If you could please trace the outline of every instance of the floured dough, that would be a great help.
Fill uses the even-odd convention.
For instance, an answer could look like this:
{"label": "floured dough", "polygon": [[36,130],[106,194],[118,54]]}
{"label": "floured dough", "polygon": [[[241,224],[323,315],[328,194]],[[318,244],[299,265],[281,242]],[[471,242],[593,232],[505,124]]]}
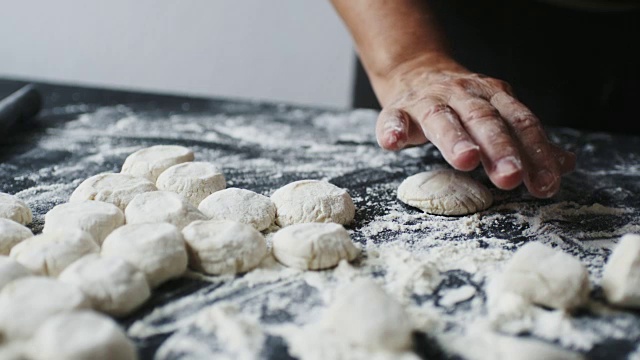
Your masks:
{"label": "floured dough", "polygon": [[156,145],[136,151],[126,158],[122,167],[122,173],[126,173],[138,177],[145,178],[151,182],[155,183],[159,175],[170,167],[177,164],[194,161],[194,152],[185,147],[174,145]]}
{"label": "floured dough", "polygon": [[234,188],[224,189],[209,196],[200,203],[199,210],[208,217],[213,220],[230,220],[239,222],[250,225],[260,231],[265,230],[274,223],[276,212],[276,207],[269,197],[264,196],[249,190]]}
{"label": "floured dough", "polygon": [[398,188],[397,195],[398,199],[409,205],[420,209],[427,213],[441,215],[463,215],[470,214],[484,210],[491,206],[493,199],[491,192],[483,185],[464,173],[453,170],[435,170],[419,173],[411,176],[404,180]]}
{"label": "floured dough", "polygon": [[103,242],[107,235],[116,228],[124,225],[124,214],[118,207],[112,204],[104,202],[87,200],[87,201],[60,204],[56,206],[45,215],[45,224],[43,229],[43,233],[47,233],[55,230],[78,229],[88,232],[99,245]]}
{"label": "floured dough", "polygon": [[157,189],[178,193],[187,199],[192,205],[197,207],[206,197],[218,191],[226,188],[226,181],[222,172],[213,164],[205,162],[188,162],[172,166],[160,174],[156,182]]}
{"label": "floured dough", "polygon": [[66,312],[89,307],[89,303],[80,290],[71,285],[49,278],[32,276],[21,278],[6,285],[0,292],[0,333],[7,339],[16,339],[27,338],[33,335],[39,326],[50,317],[59,313]]}
{"label": "floured dough", "polygon": [[66,268],[59,276],[59,280],[75,286],[81,290],[90,301],[93,309],[101,311],[114,316],[122,316],[127,315],[144,303],[150,296],[151,292],[144,273],[120,257],[104,257],[97,254],[90,254],[78,260]]}
{"label": "floured dough", "polygon": [[305,270],[319,270],[334,267],[342,260],[353,261],[359,254],[361,249],[353,245],[348,231],[341,225],[333,223],[305,223],[292,225],[279,230],[273,237],[273,254],[279,262],[287,266]]}
{"label": "floured dough", "polygon": [[265,256],[267,252],[266,241],[262,234],[249,225],[227,220],[219,221],[212,220],[210,221],[197,221],[186,227],[183,231],[184,236],[189,252],[190,267],[195,270],[211,274],[241,273],[246,272],[256,267]]}
{"label": "floured dough", "polygon": [[333,222],[345,225],[351,223],[355,214],[355,207],[351,198],[345,190],[325,181],[309,180],[301,180],[286,185],[273,193],[271,199],[277,207],[276,223],[282,227],[298,223],[319,222]]}
{"label": "floured dough", "polygon": [[53,316],[43,323],[34,336],[30,353],[32,360],[56,360],[60,359],[71,360],[137,360],[137,353],[134,344],[127,337],[120,327],[110,318],[91,311],[76,311],[68,313],[64,313]]}
{"label": "floured dough", "polygon": [[12,248],[19,243],[28,238],[33,237],[33,234],[30,229],[12,220],[0,218],[0,255],[9,255],[11,248]]}
{"label": "floured dough", "polygon": [[12,281],[22,277],[25,277],[31,275],[30,271],[22,265],[11,258],[6,256],[0,255],[0,290],[6,285]]}
{"label": "floured dough", "polygon": [[610,256],[605,267],[601,283],[606,297],[609,303],[621,306],[629,307],[640,308],[640,235],[636,234],[627,234],[622,237]]}
{"label": "floured dough", "polygon": [[154,288],[167,280],[181,276],[185,272],[188,260],[184,242],[181,233],[174,225],[167,223],[146,223],[144,224],[128,224],[117,229],[106,238],[102,247],[102,255],[120,257],[124,259],[144,272],[150,286]]}
{"label": "floured dough", "polygon": [[126,224],[149,223],[158,223],[163,222],[170,223],[181,229],[196,220],[204,220],[207,218],[200,211],[180,195],[172,192],[164,191],[154,191],[137,195],[129,204],[125,210]]}
{"label": "floured dough", "polygon": [[325,326],[347,342],[368,349],[375,349],[391,351],[399,351],[407,349],[412,346],[412,326],[409,318],[401,305],[387,294],[380,286],[370,279],[359,279],[338,290],[333,301],[327,311],[323,319]]}
{"label": "floured dough", "polygon": [[92,253],[97,253],[101,250],[89,233],[83,231],[78,229],[69,229],[65,230],[56,230],[41,234],[25,240],[13,248],[10,253],[10,256],[34,273],[40,275],[57,277],[68,265],[85,255]]}
{"label": "floured dough", "polygon": [[565,309],[570,310],[582,306],[587,302],[590,291],[590,285],[586,268],[579,260],[568,254],[537,242],[530,242],[520,248],[508,262],[499,276],[492,280],[488,288],[489,306],[496,306],[493,304],[505,304],[500,298],[510,294],[519,296],[530,303],[558,309]]}
{"label": "floured dough", "polygon": [[91,177],[82,182],[70,196],[69,202],[79,202],[87,200],[93,200],[107,202],[119,207],[123,211],[131,200],[138,194],[150,191],[156,191],[157,189],[153,183],[145,179],[132,176],[127,174],[113,173],[103,173]]}
{"label": "floured dough", "polygon": [[16,197],[12,195],[4,193],[0,193],[0,218],[9,219],[21,224],[24,225],[28,224],[32,222],[32,213],[29,207],[22,201]]}

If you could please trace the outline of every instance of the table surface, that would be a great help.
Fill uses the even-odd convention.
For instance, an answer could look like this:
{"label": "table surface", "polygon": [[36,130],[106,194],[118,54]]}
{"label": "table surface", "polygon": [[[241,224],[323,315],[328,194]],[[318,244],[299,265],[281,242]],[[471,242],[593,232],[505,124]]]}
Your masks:
{"label": "table surface", "polygon": [[[33,232],[41,231],[44,214],[57,204],[63,203],[82,180],[99,172],[118,171],[127,155],[140,148],[161,144],[179,144],[193,149],[198,160],[214,162],[222,168],[229,186],[244,188],[268,195],[285,184],[300,179],[324,179],[348,190],[357,206],[355,222],[347,228],[364,250],[362,257],[351,265],[320,272],[302,272],[282,267],[269,257],[258,270],[239,276],[206,276],[190,272],[157,288],[149,301],[132,315],[119,319],[145,359],[209,358],[217,356],[275,359],[308,356],[304,348],[323,347],[299,334],[312,334],[336,288],[358,277],[373,277],[403,304],[417,325],[415,352],[423,358],[456,358],[443,349],[445,338],[463,336],[469,327],[486,319],[486,285],[514,251],[528,241],[539,241],[557,247],[581,259],[588,268],[593,288],[590,307],[567,316],[544,308],[537,317],[552,325],[528,324],[519,334],[578,351],[593,359],[623,359],[633,352],[640,354],[640,312],[607,308],[599,284],[603,265],[620,235],[640,231],[640,138],[600,133],[585,133],[570,129],[550,129],[552,139],[578,154],[578,170],[564,178],[561,192],[552,199],[541,200],[530,197],[522,187],[507,193],[490,186],[495,198],[494,206],[481,214],[459,217],[429,216],[398,202],[394,192],[400,182],[410,174],[447,166],[438,151],[430,145],[393,153],[379,150],[373,134],[376,113],[368,110],[343,111],[225,99],[203,99],[38,83],[45,98],[43,109],[35,122],[0,142],[0,191],[14,194],[26,201],[34,213]],[[253,329],[234,349],[212,319],[221,315],[226,322]],[[19,88],[24,82],[0,79],[0,98]],[[483,171],[477,170],[470,174],[489,186]],[[203,326],[203,319],[213,321],[215,325]]]}

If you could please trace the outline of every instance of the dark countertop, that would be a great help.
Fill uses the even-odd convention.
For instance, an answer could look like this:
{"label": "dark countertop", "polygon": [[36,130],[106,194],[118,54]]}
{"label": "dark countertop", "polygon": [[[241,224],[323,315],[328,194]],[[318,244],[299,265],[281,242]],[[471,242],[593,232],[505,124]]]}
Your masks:
{"label": "dark countertop", "polygon": [[[413,250],[418,254],[442,240],[456,245],[476,244],[480,253],[485,250],[512,251],[525,242],[536,239],[557,246],[585,261],[593,280],[592,302],[603,304],[603,294],[597,284],[604,263],[617,237],[628,232],[640,232],[640,137],[582,132],[570,129],[549,129],[553,140],[578,153],[578,171],[564,178],[562,190],[554,199],[540,200],[530,197],[521,187],[508,193],[492,188],[496,201],[493,207],[481,215],[459,218],[429,216],[402,205],[395,198],[395,187],[408,175],[445,164],[438,151],[428,146],[392,154],[378,149],[373,133],[374,113],[365,110],[345,111],[246,101],[173,96],[51,84],[37,84],[44,97],[44,108],[34,123],[0,141],[0,191],[15,194],[27,202],[34,212],[33,232],[41,231],[44,214],[55,205],[63,202],[82,180],[99,172],[118,171],[126,156],[139,148],[159,144],[178,144],[193,148],[197,158],[221,165],[230,186],[245,188],[268,195],[286,183],[303,178],[326,179],[349,190],[357,207],[355,223],[349,227],[354,240],[372,249],[396,242],[417,243],[426,237],[437,241]],[[165,350],[155,358],[174,359],[189,353],[166,339],[178,340],[187,334],[194,342],[209,343],[209,351],[216,352],[220,344],[179,320],[188,318],[204,307],[222,301],[237,302],[242,310],[259,312],[260,323],[304,322],[303,311],[312,313],[322,306],[321,294],[303,275],[297,274],[251,284],[246,279],[205,277],[193,274],[161,285],[143,307],[127,318],[119,320],[139,346],[141,357],[150,360],[164,342]],[[580,351],[594,359],[624,359],[640,342],[640,313],[629,311],[606,316],[587,309],[574,315],[571,324],[596,339],[586,349],[553,337],[545,339]],[[486,274],[481,267],[476,274],[466,268],[441,271],[443,279],[431,294],[410,297],[418,304],[430,304],[446,318],[444,329],[464,328],[465,314],[477,314],[485,299]],[[478,291],[473,299],[445,309],[439,302],[446,292],[462,285],[471,285]],[[288,358],[286,342],[274,332],[267,332],[260,358]],[[417,334],[417,352],[425,358],[445,358],[432,334]],[[295,304],[277,311],[262,306],[267,296],[293,299]],[[0,97],[4,97],[25,83],[0,79]],[[476,170],[471,175],[488,184],[483,172]],[[365,259],[357,266],[369,266]],[[534,331],[534,337],[545,338]]]}

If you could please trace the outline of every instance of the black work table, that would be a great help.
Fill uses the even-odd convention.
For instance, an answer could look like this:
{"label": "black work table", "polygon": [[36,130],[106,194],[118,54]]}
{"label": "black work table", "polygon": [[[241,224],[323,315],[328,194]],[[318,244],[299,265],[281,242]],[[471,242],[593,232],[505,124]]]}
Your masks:
{"label": "black work table", "polygon": [[[591,296],[594,307],[574,313],[567,321],[575,328],[568,339],[532,330],[523,334],[577,350],[594,359],[623,359],[636,350],[640,340],[640,313],[631,311],[598,312],[593,309],[606,305],[599,283],[604,262],[618,238],[627,232],[640,232],[640,137],[582,132],[570,129],[550,129],[552,139],[578,154],[578,170],[564,178],[561,192],[552,199],[532,199],[522,187],[508,193],[490,187],[496,199],[492,208],[480,214],[456,218],[425,215],[396,201],[395,190],[403,178],[418,172],[447,165],[432,145],[394,153],[379,150],[373,134],[375,115],[372,111],[341,112],[324,109],[244,101],[182,97],[47,84],[37,84],[44,97],[44,108],[34,123],[0,141],[0,191],[16,195],[27,202],[34,212],[33,233],[41,232],[45,213],[58,204],[63,203],[83,179],[101,172],[118,172],[126,156],[139,148],[161,144],[176,144],[192,148],[198,160],[215,162],[222,168],[229,186],[244,188],[268,195],[285,184],[300,179],[325,179],[349,191],[357,207],[355,223],[349,226],[354,240],[366,247],[364,258],[353,263],[354,268],[373,266],[369,275],[397,282],[385,264],[366,259],[376,251],[384,252],[387,244],[400,243],[415,253],[417,263],[430,261],[429,253],[451,245],[452,255],[473,247],[473,254],[491,253],[495,257],[479,258],[468,264],[461,258],[456,265],[441,257],[432,259],[441,276],[430,291],[405,297],[415,307],[426,305],[442,318],[437,330],[415,333],[416,352],[425,358],[451,358],[439,347],[439,333],[459,331],[483,313],[489,269],[506,260],[502,256],[528,241],[539,240],[579,257],[588,267],[593,287]],[[129,317],[118,319],[138,346],[142,359],[175,359],[190,353],[202,355],[203,347],[213,355],[225,344],[195,325],[192,316],[205,307],[221,302],[236,303],[240,312],[251,312],[266,327],[288,322],[300,325],[315,318],[324,304],[320,289],[337,281],[331,270],[312,275],[284,270],[283,275],[245,280],[249,275],[233,277],[202,276],[192,273],[159,286],[145,305]],[[277,331],[265,331],[264,342],[258,356],[262,358],[289,358],[286,341]],[[462,286],[472,287],[475,292],[469,297],[445,303],[445,295]],[[5,96],[25,83],[0,79],[0,98]],[[478,169],[471,175],[490,186],[486,176]],[[314,286],[315,275],[327,283]],[[284,306],[271,306],[277,298]],[[269,268],[275,272],[279,265],[271,263]]]}

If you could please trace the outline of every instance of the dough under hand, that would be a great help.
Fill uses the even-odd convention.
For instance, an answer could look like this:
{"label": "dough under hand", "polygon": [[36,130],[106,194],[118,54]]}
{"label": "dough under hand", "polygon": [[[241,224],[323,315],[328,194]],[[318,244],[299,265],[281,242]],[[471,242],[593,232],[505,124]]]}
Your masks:
{"label": "dough under hand", "polygon": [[59,276],[60,281],[73,285],[80,289],[90,301],[93,309],[115,316],[122,316],[127,315],[144,303],[150,297],[151,291],[144,273],[120,257],[104,257],[97,254],[90,254],[78,260],[66,268]]}
{"label": "dough under hand", "polygon": [[305,270],[319,270],[334,267],[342,260],[352,261],[359,255],[360,249],[353,244],[347,230],[341,225],[333,223],[305,223],[292,225],[279,230],[273,237],[273,254],[278,261],[287,266]]}
{"label": "dough under hand", "polygon": [[142,224],[128,224],[117,229],[106,238],[103,244],[101,255],[121,257],[144,272],[150,287],[155,288],[167,280],[181,276],[186,270],[188,260],[184,242],[181,233],[174,225],[167,223],[146,223]]}
{"label": "dough under hand", "polygon": [[24,225],[28,224],[32,222],[32,213],[29,207],[22,201],[16,197],[12,195],[4,193],[0,193],[0,218],[9,219],[21,224]]}
{"label": "dough under hand", "polygon": [[68,313],[64,313],[53,316],[43,323],[34,336],[30,353],[32,360],[57,360],[61,359],[70,360],[137,360],[137,353],[134,344],[127,337],[120,327],[110,318],[91,311],[76,311]]}
{"label": "dough under hand", "polygon": [[98,245],[102,244],[107,235],[118,227],[124,225],[125,220],[123,212],[116,206],[112,204],[104,202],[87,200],[86,201],[60,204],[56,206],[45,215],[45,224],[43,229],[43,233],[48,233],[52,231],[71,229],[79,229],[85,231],[91,235]]}
{"label": "dough under hand", "polygon": [[194,160],[194,152],[185,147],[174,145],[156,145],[136,151],[127,157],[124,162],[121,172],[146,179],[154,183],[163,171],[174,165]]}
{"label": "dough under hand", "polygon": [[398,199],[409,205],[420,209],[427,213],[441,215],[463,215],[470,214],[484,210],[491,206],[493,199],[491,192],[483,185],[467,175],[454,170],[435,170],[420,173],[410,176],[401,183],[397,191]]}
{"label": "dough under hand", "polygon": [[22,265],[11,258],[6,256],[0,255],[0,290],[6,285],[12,281],[22,277],[24,277],[32,275],[30,271]]}
{"label": "dough under hand", "polygon": [[333,222],[345,225],[352,222],[355,214],[355,207],[353,202],[347,191],[325,181],[309,180],[301,180],[286,185],[272,193],[271,199],[277,208],[276,223],[282,227],[298,223],[319,222]]}
{"label": "dough under hand", "polygon": [[123,211],[131,200],[138,194],[150,191],[156,191],[157,189],[153,183],[143,178],[138,178],[127,174],[113,173],[103,173],[91,177],[82,182],[74,191],[70,197],[69,202],[78,202],[88,200],[102,201],[110,203],[118,207]]}
{"label": "dough under hand", "polygon": [[125,215],[127,224],[147,223],[157,223],[166,222],[174,225],[180,230],[192,222],[198,220],[205,220],[206,216],[180,195],[172,192],[164,191],[155,191],[138,194],[129,204],[125,210]]}
{"label": "dough under hand", "polygon": [[197,207],[206,197],[216,192],[226,188],[226,181],[222,172],[213,164],[205,162],[188,162],[172,166],[160,174],[156,182],[156,186],[161,190],[174,192],[179,194],[186,198],[192,205]]}
{"label": "dough under hand", "polygon": [[0,218],[0,255],[9,255],[11,249],[16,245],[24,240],[34,236],[30,229],[12,220]]}
{"label": "dough under hand", "polygon": [[188,226],[182,231],[189,251],[190,266],[195,270],[211,274],[232,274],[246,272],[256,267],[267,254],[266,242],[262,234],[249,225],[227,220],[219,221],[213,220],[209,221],[197,221]]}
{"label": "dough under hand", "polygon": [[276,214],[276,207],[269,197],[259,194],[249,190],[234,188],[224,189],[209,196],[200,203],[199,207],[200,211],[212,220],[230,220],[235,221],[253,226],[257,231],[262,231],[270,227],[274,222]]}
{"label": "dough under hand", "polygon": [[609,303],[625,307],[640,308],[640,235],[636,234],[627,234],[622,237],[610,256],[604,270],[602,281],[602,287]]}

